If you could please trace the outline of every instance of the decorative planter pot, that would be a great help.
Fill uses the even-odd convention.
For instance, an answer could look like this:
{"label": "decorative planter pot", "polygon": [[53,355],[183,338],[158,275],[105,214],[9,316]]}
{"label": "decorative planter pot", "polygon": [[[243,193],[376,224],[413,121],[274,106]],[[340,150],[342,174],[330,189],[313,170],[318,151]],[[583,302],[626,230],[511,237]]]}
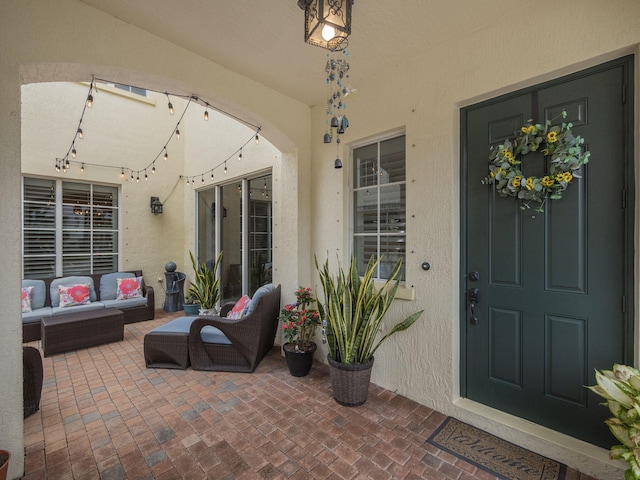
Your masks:
{"label": "decorative planter pot", "polygon": [[189,316],[199,315],[200,306],[196,304],[183,304],[183,308],[186,315]]}
{"label": "decorative planter pot", "polygon": [[204,309],[200,308],[198,313],[200,314],[198,315],[204,315],[217,316],[219,312],[218,313],[218,309],[214,307],[215,308],[208,309]]}
{"label": "decorative planter pot", "polygon": [[6,480],[7,476],[8,468],[11,455],[10,451],[4,450],[0,450],[0,480]]}
{"label": "decorative planter pot", "polygon": [[288,368],[292,376],[301,377],[308,375],[312,366],[315,352],[318,346],[313,342],[311,342],[311,349],[304,351],[295,351],[293,344],[289,343],[284,343],[283,348]]}
{"label": "decorative planter pot", "polygon": [[374,360],[373,357],[365,363],[355,364],[344,364],[334,361],[329,355],[327,357],[330,368],[330,377],[335,401],[344,406],[352,407],[363,405],[367,399],[371,373]]}

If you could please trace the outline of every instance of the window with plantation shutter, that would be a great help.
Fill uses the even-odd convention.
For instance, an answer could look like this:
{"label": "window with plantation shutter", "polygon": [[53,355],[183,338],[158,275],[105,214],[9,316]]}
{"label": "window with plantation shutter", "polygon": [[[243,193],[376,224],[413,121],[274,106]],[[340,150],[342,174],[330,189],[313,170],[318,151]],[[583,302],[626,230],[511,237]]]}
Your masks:
{"label": "window with plantation shutter", "polygon": [[352,252],[357,259],[359,273],[363,274],[370,256],[382,257],[376,277],[385,280],[400,257],[403,261],[400,279],[405,280],[406,242],[406,183],[405,160],[405,135],[390,137],[352,148],[352,222],[351,226],[352,236]]}
{"label": "window with plantation shutter", "polygon": [[113,272],[118,269],[118,244],[119,238],[118,223],[118,187],[70,182],[58,180],[25,177],[23,184],[23,271],[26,278]]}

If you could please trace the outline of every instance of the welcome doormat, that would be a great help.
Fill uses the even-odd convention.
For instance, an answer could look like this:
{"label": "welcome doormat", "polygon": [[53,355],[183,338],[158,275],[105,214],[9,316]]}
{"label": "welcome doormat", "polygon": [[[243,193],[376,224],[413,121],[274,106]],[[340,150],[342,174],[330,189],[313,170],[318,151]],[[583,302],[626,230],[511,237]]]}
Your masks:
{"label": "welcome doormat", "polygon": [[431,435],[427,441],[438,448],[466,461],[504,480],[564,480],[566,471],[565,465],[529,451],[451,417],[447,417],[440,427]]}

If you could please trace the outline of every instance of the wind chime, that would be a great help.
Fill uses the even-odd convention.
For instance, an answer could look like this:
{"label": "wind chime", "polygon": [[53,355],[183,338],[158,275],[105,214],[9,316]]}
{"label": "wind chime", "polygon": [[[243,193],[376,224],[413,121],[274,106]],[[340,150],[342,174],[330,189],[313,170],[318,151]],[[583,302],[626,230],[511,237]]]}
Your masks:
{"label": "wind chime", "polygon": [[335,135],[338,153],[334,164],[335,168],[342,168],[342,162],[339,157],[341,136],[349,126],[349,122],[344,112],[346,108],[345,98],[354,91],[346,82],[349,77],[349,68],[347,48],[348,44],[348,37],[351,33],[351,13],[353,0],[298,0],[299,7],[305,10],[305,42],[329,50],[328,58],[325,67],[328,96],[326,104],[326,132],[323,139],[325,143],[331,143]]}

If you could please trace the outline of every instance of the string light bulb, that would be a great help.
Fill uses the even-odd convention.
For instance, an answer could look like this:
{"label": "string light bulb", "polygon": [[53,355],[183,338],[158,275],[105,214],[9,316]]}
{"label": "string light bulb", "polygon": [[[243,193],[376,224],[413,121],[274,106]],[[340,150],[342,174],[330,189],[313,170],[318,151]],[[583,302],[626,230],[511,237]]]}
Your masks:
{"label": "string light bulb", "polygon": [[205,181],[204,180],[204,176],[202,174],[201,180],[201,182],[204,186]]}
{"label": "string light bulb", "polygon": [[226,175],[227,171],[227,164],[225,159],[224,166],[224,172]]}
{"label": "string light bulb", "polygon": [[180,132],[178,128],[176,128],[175,133],[177,139],[179,140],[180,138]]}
{"label": "string light bulb", "polygon": [[212,170],[211,175],[211,180],[213,183],[214,179],[214,175]]}
{"label": "string light bulb", "polygon": [[72,158],[76,158],[76,154],[77,154],[75,147],[73,148],[72,149],[71,154]]}
{"label": "string light bulb", "polygon": [[70,162],[67,156],[65,163],[64,169],[69,169],[70,167]]}
{"label": "string light bulb", "polygon": [[82,163],[81,166],[81,172],[84,172],[84,163]]}
{"label": "string light bulb", "polygon": [[242,149],[241,147],[240,152],[238,157],[238,161],[241,161],[242,159]]}
{"label": "string light bulb", "polygon": [[258,133],[257,135],[256,133],[255,140],[256,145],[258,145],[260,140],[259,137]]}
{"label": "string light bulb", "polygon": [[146,182],[148,179],[148,177],[146,169],[145,170],[144,178]]}
{"label": "string light bulb", "polygon": [[139,173],[137,173],[136,180],[136,181],[138,184],[140,179],[139,177]]}
{"label": "string light bulb", "polygon": [[86,101],[86,105],[88,108],[92,108],[93,104],[93,97],[91,93],[89,93]]}
{"label": "string light bulb", "polygon": [[152,174],[155,174],[156,171],[155,166],[155,162],[153,162],[152,167]]}
{"label": "string light bulb", "polygon": [[78,138],[83,139],[83,130],[79,127],[77,130],[77,134]]}
{"label": "string light bulb", "polygon": [[164,148],[164,161],[167,161],[168,157],[168,153],[166,149],[166,145]]}
{"label": "string light bulb", "polygon": [[205,108],[204,117],[204,121],[208,121],[209,120],[209,116],[207,108]]}
{"label": "string light bulb", "polygon": [[165,92],[166,95],[168,100],[168,105],[169,113],[172,115],[174,115],[174,109],[169,97],[168,93]]}
{"label": "string light bulb", "polygon": [[121,178],[124,179],[125,177],[124,167],[122,167],[121,170]]}

